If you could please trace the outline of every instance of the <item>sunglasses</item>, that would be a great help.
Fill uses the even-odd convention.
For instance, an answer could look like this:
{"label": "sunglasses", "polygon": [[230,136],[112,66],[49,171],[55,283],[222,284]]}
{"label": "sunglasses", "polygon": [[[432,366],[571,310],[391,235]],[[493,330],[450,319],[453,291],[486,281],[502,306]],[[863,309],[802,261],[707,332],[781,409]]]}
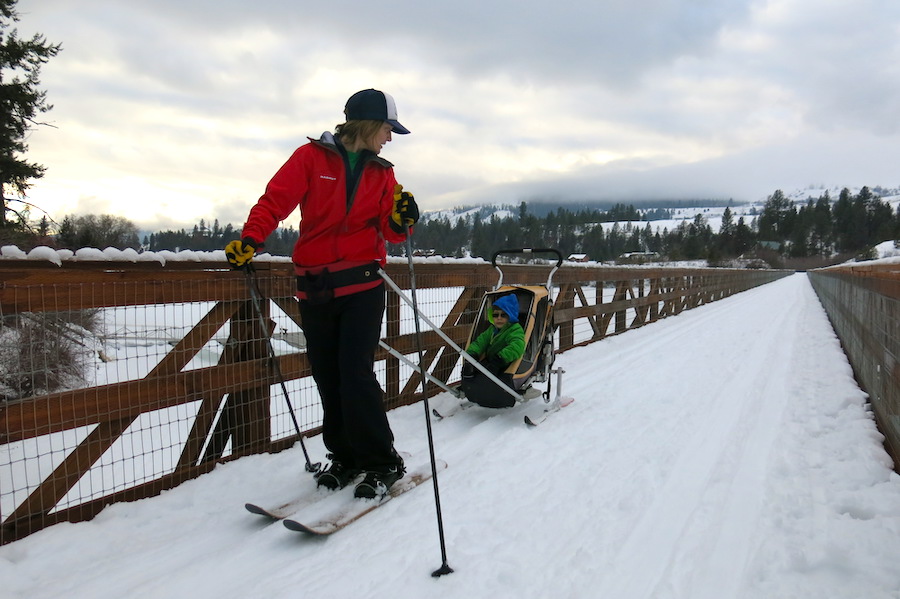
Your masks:
{"label": "sunglasses", "polygon": [[503,312],[494,311],[496,312],[493,312],[493,318],[508,318],[507,314]]}

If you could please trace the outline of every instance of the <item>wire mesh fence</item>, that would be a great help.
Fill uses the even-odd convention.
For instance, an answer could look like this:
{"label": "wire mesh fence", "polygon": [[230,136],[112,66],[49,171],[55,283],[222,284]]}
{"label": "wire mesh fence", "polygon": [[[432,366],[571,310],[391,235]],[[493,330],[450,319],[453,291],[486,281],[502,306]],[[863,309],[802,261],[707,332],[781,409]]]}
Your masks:
{"label": "wire mesh fence", "polygon": [[[322,415],[317,391],[305,357],[305,341],[289,262],[258,263],[253,280],[265,300],[254,303],[247,276],[216,263],[64,263],[60,265],[0,261],[0,542],[6,543],[59,521],[89,519],[108,503],[147,497],[211,470],[217,463],[249,454],[286,449],[321,426]],[[782,271],[758,271],[596,268],[565,266],[554,277],[556,344],[559,351],[634,328],[783,276]],[[420,259],[415,265],[423,366],[430,378],[423,393],[433,395],[458,380],[460,364],[455,346],[464,346],[484,295],[497,281],[497,272],[487,263]],[[388,291],[381,346],[376,353],[376,376],[384,389],[386,407],[392,408],[422,399],[415,316],[407,300],[411,279],[406,263],[390,262],[385,270],[402,292]],[[547,265],[508,266],[506,284],[546,284]]]}

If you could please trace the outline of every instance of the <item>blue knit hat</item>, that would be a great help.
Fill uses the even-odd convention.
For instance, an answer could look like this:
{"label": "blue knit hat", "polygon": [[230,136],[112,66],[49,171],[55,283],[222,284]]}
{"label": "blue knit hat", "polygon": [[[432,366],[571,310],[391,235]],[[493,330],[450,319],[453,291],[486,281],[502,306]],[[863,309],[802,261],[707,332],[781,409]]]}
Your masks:
{"label": "blue knit hat", "polygon": [[493,307],[501,310],[508,315],[510,324],[518,322],[519,306],[518,300],[515,294],[508,294],[500,297],[493,302]]}

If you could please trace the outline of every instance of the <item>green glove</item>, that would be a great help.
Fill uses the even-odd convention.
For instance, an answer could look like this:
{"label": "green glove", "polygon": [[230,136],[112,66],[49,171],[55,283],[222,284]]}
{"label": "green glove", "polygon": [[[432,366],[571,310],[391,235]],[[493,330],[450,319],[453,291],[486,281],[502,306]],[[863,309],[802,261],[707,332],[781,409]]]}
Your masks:
{"label": "green glove", "polygon": [[245,237],[241,240],[233,240],[225,246],[226,257],[228,261],[234,269],[239,269],[248,265],[254,257],[256,251],[257,245],[255,241],[249,237]]}

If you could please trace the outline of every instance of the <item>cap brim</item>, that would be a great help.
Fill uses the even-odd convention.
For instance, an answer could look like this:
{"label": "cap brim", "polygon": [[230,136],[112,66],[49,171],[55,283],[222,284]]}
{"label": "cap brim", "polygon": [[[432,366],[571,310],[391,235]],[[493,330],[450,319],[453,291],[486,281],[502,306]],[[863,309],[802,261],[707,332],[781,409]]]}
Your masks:
{"label": "cap brim", "polygon": [[392,132],[399,134],[408,134],[411,132],[396,120],[387,120],[386,122],[392,126]]}

